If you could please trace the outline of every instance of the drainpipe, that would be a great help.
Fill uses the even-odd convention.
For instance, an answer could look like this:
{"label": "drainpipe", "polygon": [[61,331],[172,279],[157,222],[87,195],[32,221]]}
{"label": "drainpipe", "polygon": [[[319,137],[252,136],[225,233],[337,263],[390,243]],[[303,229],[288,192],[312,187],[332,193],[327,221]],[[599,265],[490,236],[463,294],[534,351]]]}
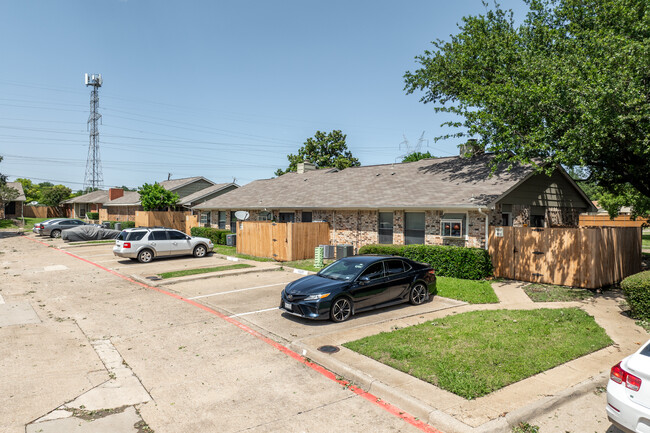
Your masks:
{"label": "drainpipe", "polygon": [[479,206],[478,208],[477,206],[477,210],[481,215],[485,216],[485,239],[484,246],[485,250],[488,250],[488,214],[484,213]]}

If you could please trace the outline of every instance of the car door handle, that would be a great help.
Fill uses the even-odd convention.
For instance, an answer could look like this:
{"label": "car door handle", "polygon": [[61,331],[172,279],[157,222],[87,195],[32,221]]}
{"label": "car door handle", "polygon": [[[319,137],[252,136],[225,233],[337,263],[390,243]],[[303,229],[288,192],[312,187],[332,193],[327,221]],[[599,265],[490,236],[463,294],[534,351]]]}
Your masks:
{"label": "car door handle", "polygon": [[154,242],[150,242],[150,245],[154,246],[157,244]]}

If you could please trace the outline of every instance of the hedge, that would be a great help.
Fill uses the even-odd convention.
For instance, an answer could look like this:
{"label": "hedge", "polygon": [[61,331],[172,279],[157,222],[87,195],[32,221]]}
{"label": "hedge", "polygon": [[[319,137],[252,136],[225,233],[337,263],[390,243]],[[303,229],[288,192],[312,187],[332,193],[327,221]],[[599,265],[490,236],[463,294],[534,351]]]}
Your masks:
{"label": "hedge", "polygon": [[645,271],[630,276],[624,279],[621,283],[621,287],[626,297],[627,302],[631,309],[631,313],[634,318],[644,320],[650,320],[650,271]]}
{"label": "hedge", "polygon": [[233,233],[231,231],[227,230],[213,228],[207,227],[192,227],[191,230],[191,235],[196,236],[208,238],[215,244],[222,245],[227,245],[226,236]]}
{"label": "hedge", "polygon": [[95,220],[99,219],[99,213],[97,212],[86,212],[86,217],[91,220]]}
{"label": "hedge", "polygon": [[452,246],[426,245],[366,245],[359,250],[359,254],[397,255],[431,265],[435,270],[437,275],[465,279],[478,280],[492,275],[493,267],[490,257],[487,251],[483,249]]}
{"label": "hedge", "polygon": [[135,222],[133,221],[103,221],[103,223],[109,223],[111,229],[115,229],[115,225],[116,223],[120,223],[121,225],[121,229],[132,228],[136,227],[135,226]]}

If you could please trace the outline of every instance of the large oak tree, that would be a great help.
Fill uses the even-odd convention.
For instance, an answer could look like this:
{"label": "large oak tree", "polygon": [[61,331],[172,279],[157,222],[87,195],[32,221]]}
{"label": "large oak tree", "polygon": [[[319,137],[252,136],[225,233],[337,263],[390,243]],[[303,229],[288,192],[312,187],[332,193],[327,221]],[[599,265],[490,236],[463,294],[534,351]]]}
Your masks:
{"label": "large oak tree", "polygon": [[432,43],[433,49],[416,58],[420,69],[405,74],[405,90],[409,93],[424,91],[422,102],[434,104],[436,111],[456,114],[460,120],[443,124],[457,129],[444,137],[476,136],[501,160],[512,159],[523,162],[542,160],[546,163],[585,167],[590,177],[601,187],[637,206],[637,211],[647,205],[650,194],[650,3],[646,0],[524,0],[531,10],[520,25],[516,25],[511,11],[486,5],[486,14],[463,18],[458,32],[447,41],[438,40]]}

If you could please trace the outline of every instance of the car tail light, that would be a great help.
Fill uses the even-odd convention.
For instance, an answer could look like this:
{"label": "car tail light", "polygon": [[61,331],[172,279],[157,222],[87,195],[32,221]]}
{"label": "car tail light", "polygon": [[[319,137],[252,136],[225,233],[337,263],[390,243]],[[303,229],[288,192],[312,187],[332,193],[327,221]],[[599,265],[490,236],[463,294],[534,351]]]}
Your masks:
{"label": "car tail light", "polygon": [[123,248],[131,248],[131,243],[129,242],[124,242],[123,244]]}
{"label": "car tail light", "polygon": [[432,269],[428,271],[427,274],[427,275],[431,276],[435,276],[435,270]]}
{"label": "car tail light", "polygon": [[619,384],[625,383],[626,388],[630,389],[637,392],[640,388],[642,381],[641,379],[633,375],[628,373],[620,367],[620,362],[612,367],[610,374],[610,379],[615,382]]}
{"label": "car tail light", "polygon": [[44,229],[44,225],[42,224],[40,224],[38,228],[43,229]]}

